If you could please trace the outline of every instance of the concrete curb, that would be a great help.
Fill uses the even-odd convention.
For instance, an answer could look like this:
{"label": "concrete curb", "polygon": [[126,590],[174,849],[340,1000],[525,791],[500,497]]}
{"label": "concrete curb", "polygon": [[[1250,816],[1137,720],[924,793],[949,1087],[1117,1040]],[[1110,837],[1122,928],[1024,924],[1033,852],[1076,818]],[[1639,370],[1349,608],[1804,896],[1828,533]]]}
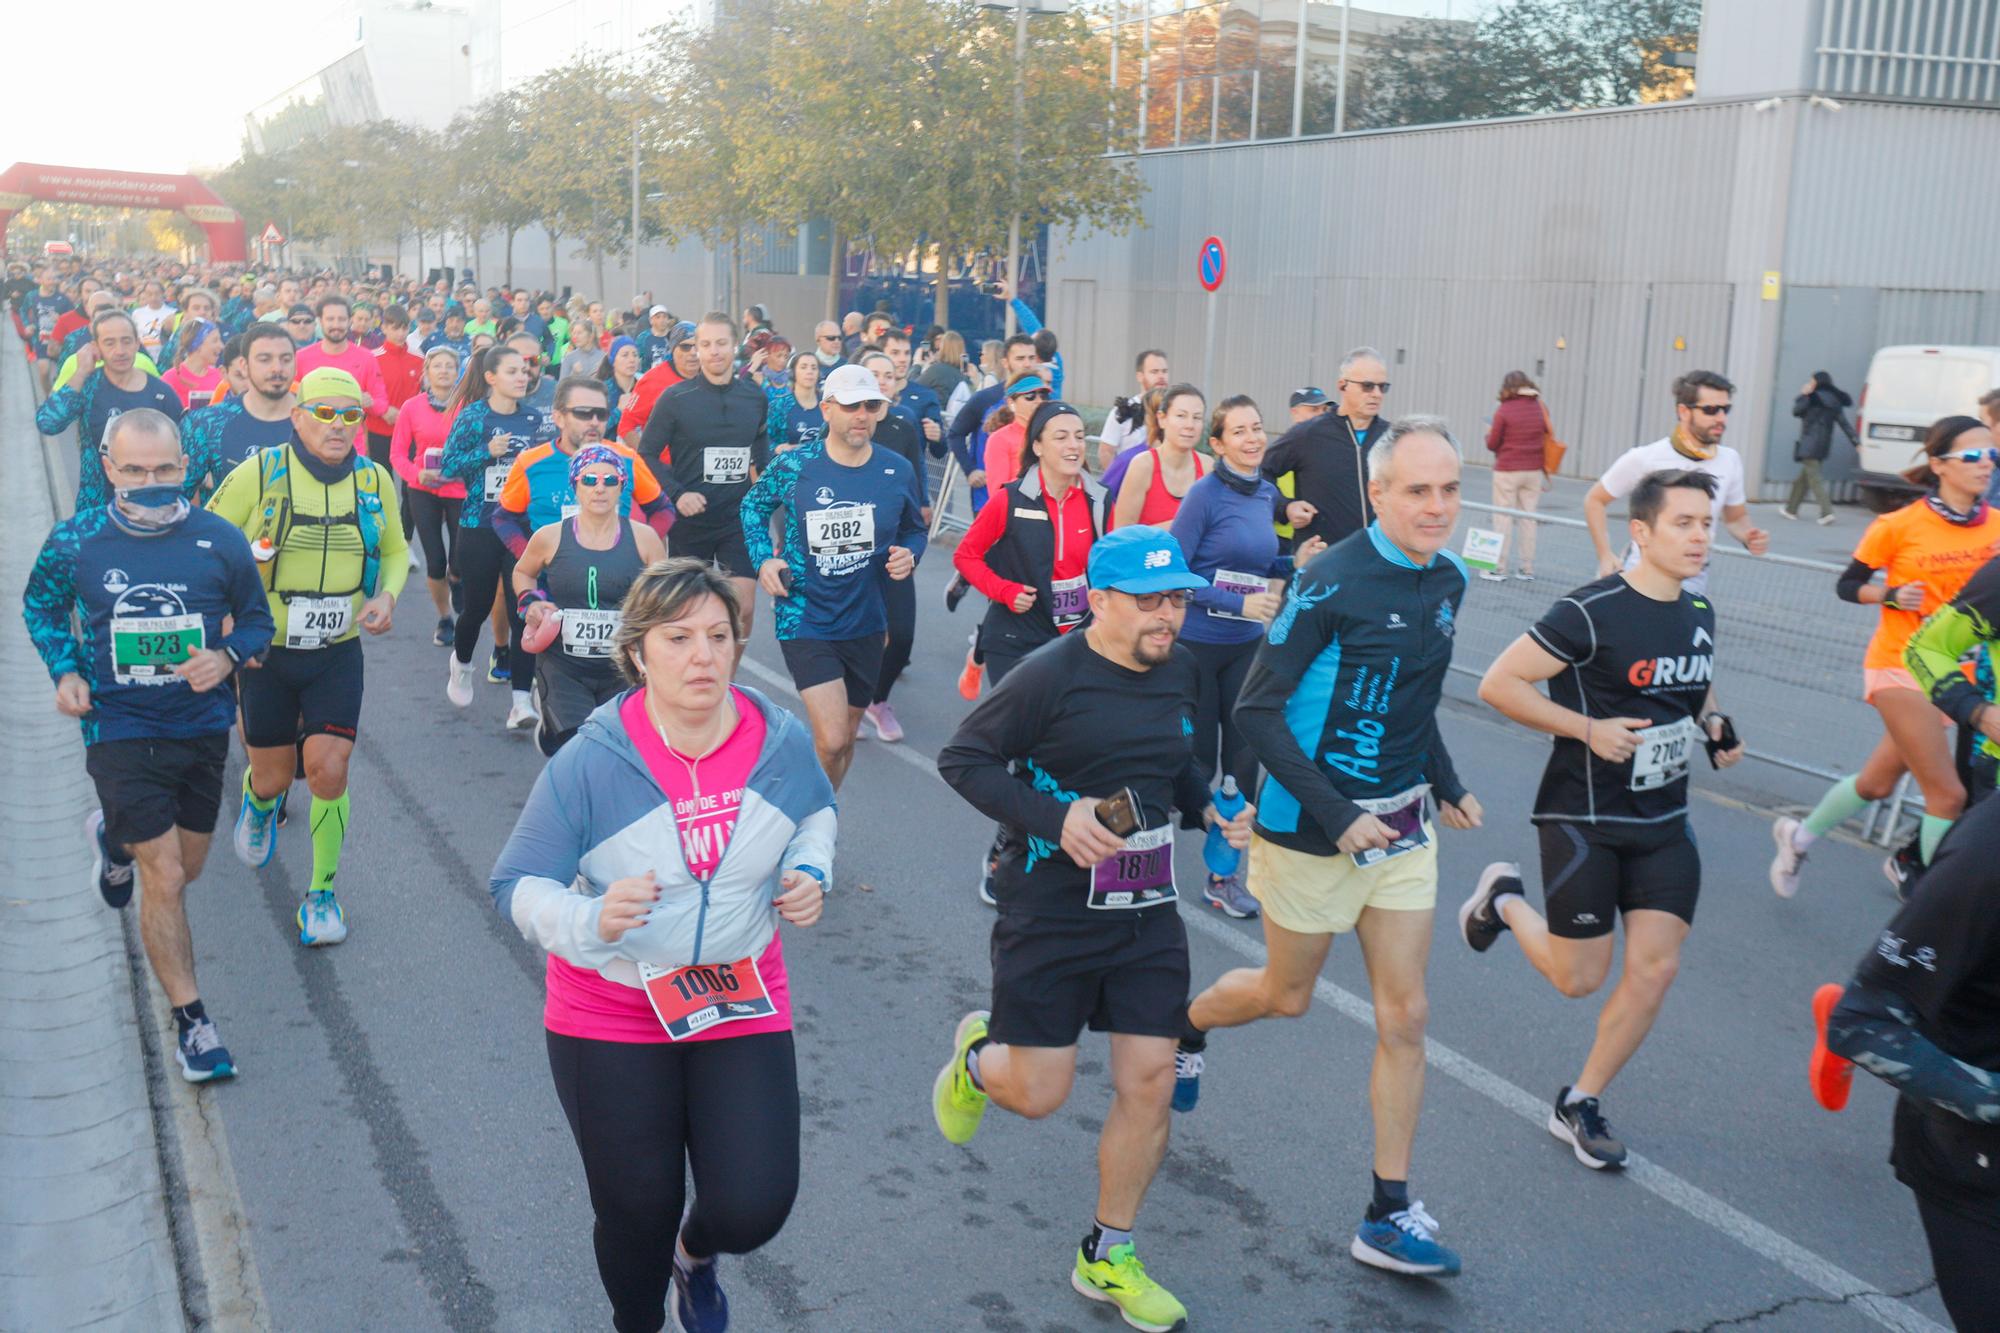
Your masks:
{"label": "concrete curb", "polygon": [[[80,731],[51,708],[45,673],[13,605],[0,620],[0,676],[16,686],[0,698],[0,727],[11,743],[0,781],[0,847],[5,847],[6,884],[0,891],[0,1184],[0,1328],[178,1330],[188,1326],[133,996],[134,976],[123,925],[94,892],[81,822],[96,800],[83,769]],[[42,539],[56,521],[31,416],[36,397],[11,322],[0,330],[0,452],[14,484],[0,489],[0,581],[17,597]]]}

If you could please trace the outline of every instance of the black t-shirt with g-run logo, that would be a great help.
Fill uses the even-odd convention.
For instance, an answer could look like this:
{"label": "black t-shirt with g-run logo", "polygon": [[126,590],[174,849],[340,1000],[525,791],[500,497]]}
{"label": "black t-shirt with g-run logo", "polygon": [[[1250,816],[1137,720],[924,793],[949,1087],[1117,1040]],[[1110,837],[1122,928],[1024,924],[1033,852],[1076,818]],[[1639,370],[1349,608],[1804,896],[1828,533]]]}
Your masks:
{"label": "black t-shirt with g-run logo", "polygon": [[1547,683],[1551,700],[1594,719],[1625,717],[1650,719],[1632,759],[1615,765],[1593,755],[1581,739],[1556,738],[1535,802],[1534,821],[1648,824],[1685,816],[1689,765],[1706,751],[1698,717],[1713,680],[1715,612],[1708,598],[1684,591],[1674,601],[1659,601],[1638,591],[1616,572],[1561,597],[1527,633],[1538,645],[1568,665]]}

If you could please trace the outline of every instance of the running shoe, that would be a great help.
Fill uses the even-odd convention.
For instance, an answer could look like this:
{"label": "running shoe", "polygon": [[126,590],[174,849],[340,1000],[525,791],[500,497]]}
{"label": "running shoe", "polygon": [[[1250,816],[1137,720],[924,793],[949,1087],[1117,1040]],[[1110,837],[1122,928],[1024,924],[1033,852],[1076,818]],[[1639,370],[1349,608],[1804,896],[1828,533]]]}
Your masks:
{"label": "running shoe", "polygon": [[420,572],[425,568],[419,546],[412,545],[408,549],[408,567],[411,572]]}
{"label": "running shoe", "polygon": [[1830,525],[1835,522],[1836,515],[1831,513],[1821,515],[1816,521],[1821,526]]}
{"label": "running shoe", "polygon": [[955,612],[959,604],[971,589],[971,585],[962,574],[955,572],[943,593],[944,606],[947,612]]}
{"label": "running shoe", "polygon": [[435,646],[452,646],[454,641],[455,627],[455,617],[449,614],[439,617],[434,633],[433,642]]}
{"label": "running shoe", "polygon": [[1613,1134],[1596,1097],[1585,1097],[1572,1102],[1568,1100],[1570,1088],[1565,1086],[1558,1095],[1547,1122],[1548,1132],[1571,1146],[1578,1161],[1594,1170],[1624,1166],[1627,1154],[1624,1145]]}
{"label": "running shoe", "polygon": [[1116,1305],[1129,1326],[1150,1333],[1166,1333],[1183,1325],[1188,1313],[1182,1303],[1147,1274],[1143,1263],[1136,1258],[1134,1244],[1127,1242],[1112,1246],[1103,1260],[1090,1261],[1085,1250],[1079,1247],[1071,1278],[1072,1288],[1090,1300]]}
{"label": "running shoe", "polygon": [[1258,917],[1260,909],[1258,901],[1245,889],[1240,875],[1232,874],[1224,877],[1208,876],[1203,890],[1205,902],[1235,919],[1246,919]]}
{"label": "running shoe", "polygon": [[725,1333],[729,1324],[728,1300],[719,1283],[715,1258],[693,1264],[682,1257],[677,1244],[671,1271],[672,1291],[671,1309],[675,1327],[685,1333]]}
{"label": "running shoe", "polygon": [[1807,854],[1796,847],[1794,836],[1801,826],[1799,819],[1787,816],[1777,819],[1772,827],[1772,836],[1777,849],[1769,869],[1769,881],[1775,893],[1782,898],[1789,899],[1795,896],[1800,886],[1800,876]]}
{"label": "running shoe", "polygon": [[955,1031],[952,1057],[935,1079],[933,1094],[934,1119],[947,1141],[956,1145],[968,1144],[978,1131],[989,1100],[986,1094],[973,1083],[966,1067],[966,1055],[972,1045],[987,1034],[990,1013],[984,1009],[968,1012],[960,1021]]}
{"label": "running shoe", "polygon": [[1531,571],[1521,570],[1514,573],[1512,577],[1517,581],[1530,582],[1534,581],[1536,575]]}
{"label": "running shoe", "polygon": [[252,802],[246,773],[240,808],[233,830],[233,846],[238,859],[255,870],[268,864],[274,854],[277,837],[277,805],[270,810],[259,810]]}
{"label": "running shoe", "polygon": [[450,604],[454,615],[464,615],[463,583],[454,577],[448,580],[448,588]]}
{"label": "running shoe", "polygon": [[1188,1113],[1195,1109],[1198,1103],[1201,1076],[1205,1067],[1205,1054],[1177,1046],[1175,1058],[1175,1082],[1171,1106],[1175,1112]]}
{"label": "running shoe", "polygon": [[1505,582],[1508,576],[1504,571],[1492,570],[1483,570],[1479,573],[1479,577],[1482,581],[1499,582]]}
{"label": "running shoe", "polygon": [[508,731],[524,731],[534,729],[541,720],[531,698],[519,697],[512,704],[505,725]]}
{"label": "running shoe", "polygon": [[[278,799],[276,808],[273,815],[274,828],[280,830],[288,826],[288,811],[289,787]],[[304,780],[302,772],[299,780]]]}
{"label": "running shoe", "polygon": [[511,668],[507,654],[501,649],[497,647],[490,652],[486,678],[489,683],[508,683],[511,678]]}
{"label": "running shoe", "polygon": [[1809,1077],[1814,1097],[1825,1110],[1836,1112],[1843,1110],[1850,1095],[1853,1063],[1832,1052],[1827,1045],[1827,1030],[1830,1018],[1844,994],[1844,987],[1829,982],[1816,990],[1812,1002],[1815,1033],[1815,1041],[1809,1064]]}
{"label": "running shoe", "polygon": [[1925,868],[1921,858],[1919,838],[1913,837],[1883,861],[1884,873],[1899,900],[1906,901]]}
{"label": "running shoe", "polygon": [[107,906],[120,910],[131,900],[134,881],[134,862],[128,858],[121,860],[115,855],[105,835],[105,823],[103,811],[95,810],[87,817],[85,829],[93,850],[93,882]]}
{"label": "running shoe", "polygon": [[175,1059],[181,1069],[184,1080],[191,1083],[201,1083],[217,1079],[234,1077],[237,1072],[228,1050],[221,1044],[217,1027],[211,1018],[203,1017],[180,1031],[175,1049]]}
{"label": "running shoe", "polygon": [[970,701],[978,698],[984,670],[983,665],[976,660],[973,650],[968,649],[965,664],[958,679],[958,690],[962,697]]}
{"label": "running shoe", "polygon": [[997,870],[998,855],[990,849],[982,858],[978,892],[979,900],[987,906],[997,908],[998,904],[992,890],[992,880]]}
{"label": "running shoe", "polygon": [[1797,521],[1800,517],[1799,513],[1793,510],[1781,507],[1779,511],[1781,517],[1789,521]]}
{"label": "running shoe", "polygon": [[474,666],[470,663],[460,663],[454,654],[448,658],[447,697],[452,704],[460,708],[470,706],[474,696]]}
{"label": "running shoe", "polygon": [[1461,906],[1458,915],[1459,928],[1466,943],[1476,952],[1485,952],[1509,926],[1494,907],[1495,900],[1504,893],[1523,893],[1519,867],[1516,863],[1494,862],[1485,868],[1473,892]]}
{"label": "running shoe", "polygon": [[904,739],[905,734],[890,704],[886,701],[870,705],[865,710],[866,719],[875,729],[878,739],[886,743],[897,743]]}
{"label": "running shoe", "polygon": [[1408,1207],[1378,1221],[1363,1220],[1350,1247],[1352,1257],[1365,1264],[1401,1274],[1445,1277],[1460,1274],[1461,1262],[1458,1253],[1436,1241],[1439,1223],[1425,1211],[1421,1201],[1412,1201]]}
{"label": "running shoe", "polygon": [[301,944],[310,947],[334,945],[344,941],[348,933],[344,920],[344,915],[333,890],[317,890],[309,893],[298,910],[296,916],[300,931],[299,937]]}

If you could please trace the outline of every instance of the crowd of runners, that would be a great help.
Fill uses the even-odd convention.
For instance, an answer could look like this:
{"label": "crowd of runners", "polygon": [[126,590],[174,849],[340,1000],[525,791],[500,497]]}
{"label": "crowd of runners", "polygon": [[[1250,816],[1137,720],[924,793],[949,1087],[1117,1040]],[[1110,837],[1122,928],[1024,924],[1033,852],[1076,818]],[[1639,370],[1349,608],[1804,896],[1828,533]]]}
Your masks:
{"label": "crowd of runners", "polygon": [[[1098,424],[1065,398],[1058,336],[1015,301],[1024,332],[976,348],[881,313],[821,323],[795,345],[759,307],[681,317],[646,294],[608,311],[602,301],[519,289],[68,259],[11,271],[6,294],[44,391],[43,434],[75,432],[74,511],[43,544],[23,597],[56,707],[80,722],[100,807],[89,819],[94,884],[121,910],[135,895],[141,939],[173,1015],[185,1079],[232,1078],[238,1071],[196,973],[185,902],[223,813],[231,732],[243,747],[230,848],[249,867],[310,842],[310,884],[296,913],[303,947],[340,945],[342,850],[358,822],[394,814],[355,806],[348,764],[362,722],[367,639],[388,633],[412,577],[457,709],[487,680],[511,691],[501,746],[529,735],[548,758],[491,872],[494,906],[546,955],[546,1048],[557,1093],[582,1157],[598,1265],[617,1329],[714,1332],[729,1325],[719,1259],[771,1241],[790,1212],[800,1181],[800,1102],[786,955],[837,888],[838,797],[862,737],[905,738],[891,702],[919,622],[915,569],[927,555],[953,565],[933,634],[971,632],[958,687],[971,706],[937,758],[937,772],[996,828],[964,854],[965,889],[994,907],[990,1003],[957,1019],[929,1095],[936,1126],[966,1144],[992,1107],[1039,1119],[1070,1096],[1084,1028],[1110,1034],[1097,1186],[1069,1282],[1090,1299],[1165,1331],[1194,1314],[1138,1258],[1141,1210],[1175,1117],[1259,1035],[1245,1027],[1310,1005],[1336,939],[1351,934],[1366,966],[1375,1027],[1372,1173],[1354,1183],[1350,1254],[1377,1269],[1443,1279],[1477,1238],[1447,1243],[1435,1208],[1413,1191],[1424,1092],[1427,975],[1444,834],[1480,827],[1497,774],[1460,770],[1441,705],[1471,571],[1456,550],[1465,455],[1445,420],[1388,412],[1386,359],[1365,346],[1267,412],[1244,396],[1178,379],[1161,349],[1135,349],[1133,389]],[[1619,457],[1585,500],[1600,576],[1579,588],[1547,586],[1547,608],[1486,670],[1477,697],[1506,720],[1552,739],[1533,802],[1541,907],[1519,863],[1494,863],[1447,905],[1466,949],[1491,953],[1503,938],[1566,997],[1607,992],[1586,1059],[1548,1103],[1547,1129],[1593,1171],[1625,1166],[1606,1106],[1665,1004],[1687,945],[1704,877],[1688,799],[1701,762],[1725,769],[1756,739],[1716,675],[1717,610],[1707,585],[1711,552],[1728,539],[1759,555],[1740,458],[1725,440],[1736,387],[1712,371],[1684,374],[1660,410],[1666,434]],[[1908,507],[1876,519],[1829,597],[1881,606],[1861,670],[1883,738],[1803,819],[1779,819],[1769,883],[1790,899],[1816,842],[1911,773],[1924,793],[1912,844],[1889,859],[1897,900],[1853,975],[1813,999],[1817,1044],[1799,1053],[1828,1109],[1839,1109],[1856,1065],[1898,1087],[1892,1161],[1915,1196],[1946,1307],[1962,1329],[1995,1328],[2000,1308],[2000,706],[1988,653],[2000,636],[2000,519],[1989,508],[2000,394],[1936,422],[1910,479],[1924,489]],[[1509,375],[1487,443],[1517,514],[1492,577],[1533,578],[1538,452],[1549,425],[1534,384]],[[1263,964],[1195,976],[1182,912],[1261,919]],[[799,714],[736,678],[763,601],[799,701]],[[971,525],[945,556],[932,553],[938,464],[965,485]],[[1199,894],[1182,907],[1176,828],[1204,836]],[[978,624],[935,629],[976,591]]]}

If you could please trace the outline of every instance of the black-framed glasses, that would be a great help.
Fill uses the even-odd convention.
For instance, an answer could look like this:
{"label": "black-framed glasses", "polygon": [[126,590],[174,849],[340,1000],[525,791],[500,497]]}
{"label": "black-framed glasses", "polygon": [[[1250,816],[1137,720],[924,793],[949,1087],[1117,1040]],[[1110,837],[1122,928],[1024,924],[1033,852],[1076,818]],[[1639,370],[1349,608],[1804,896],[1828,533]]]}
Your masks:
{"label": "black-framed glasses", "polygon": [[341,409],[325,404],[312,404],[304,409],[317,421],[324,424],[331,424],[337,421],[350,426],[360,424],[366,415],[364,409],[355,407]]}
{"label": "black-framed glasses", "polygon": [[1364,392],[1388,392],[1391,387],[1391,381],[1354,380],[1344,381],[1346,385],[1357,388]]}
{"label": "black-framed glasses", "polygon": [[1730,414],[1733,405],[1728,403],[1720,404],[1694,404],[1690,406],[1692,411],[1711,416],[1726,416]]}
{"label": "black-framed glasses", "polygon": [[1163,603],[1170,604],[1176,608],[1186,608],[1191,598],[1191,591],[1184,589],[1177,589],[1168,591],[1128,594],[1143,613],[1159,610]]}
{"label": "black-framed glasses", "polygon": [[564,408],[565,414],[581,422],[603,422],[608,420],[609,414],[609,407],[585,407],[583,408]]}
{"label": "black-framed glasses", "polygon": [[625,480],[621,474],[586,474],[581,475],[576,479],[579,485],[588,488],[597,488],[601,487],[615,489],[623,486]]}
{"label": "black-framed glasses", "polygon": [[313,317],[301,315],[288,318],[287,323],[292,324],[303,324],[310,325],[313,321]]}

